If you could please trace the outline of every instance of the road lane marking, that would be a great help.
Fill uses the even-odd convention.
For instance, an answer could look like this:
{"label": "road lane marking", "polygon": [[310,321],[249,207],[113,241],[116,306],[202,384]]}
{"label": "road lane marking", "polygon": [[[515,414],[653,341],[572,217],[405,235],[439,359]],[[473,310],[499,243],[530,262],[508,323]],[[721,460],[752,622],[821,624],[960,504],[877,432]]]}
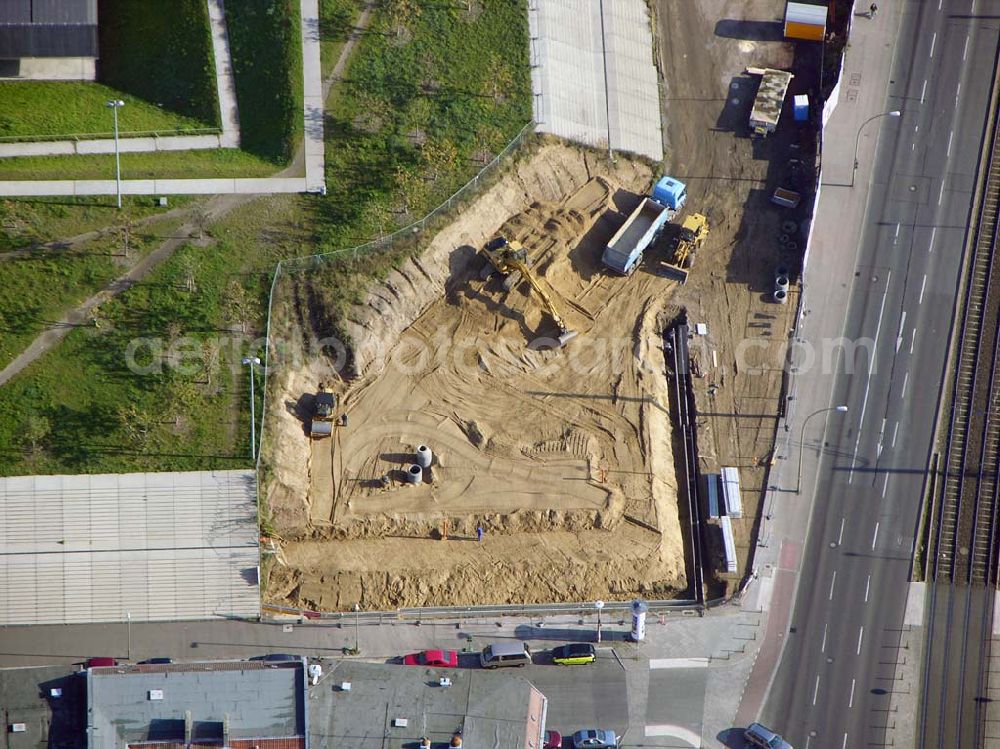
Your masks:
{"label": "road lane marking", "polygon": [[825,649],[827,640],[828,630],[828,622],[824,626],[824,632],[821,647],[821,653],[825,653]]}
{"label": "road lane marking", "polygon": [[950,131],[946,153],[946,157],[950,157],[950,153],[952,148],[953,136],[953,131],[954,130]]}
{"label": "road lane marking", "polygon": [[820,683],[820,676],[817,674],[814,690],[812,705],[815,706],[817,702],[818,692],[819,687]]}
{"label": "road lane marking", "polygon": [[971,36],[967,35],[965,40],[962,58],[964,62],[966,60],[970,37]]}
{"label": "road lane marking", "polygon": [[936,235],[936,227],[932,227],[931,235],[929,245],[928,251],[933,253],[933,248]]}
{"label": "road lane marking", "polygon": [[[885,429],[887,419],[883,418],[877,441],[877,447],[876,454],[878,458],[881,454],[883,449],[883,440]],[[897,352],[898,350],[898,343],[897,345]]]}
{"label": "road lane marking", "polygon": [[[847,743],[848,734],[845,732],[843,737],[842,748],[842,749],[846,749]],[[940,10],[940,5],[939,8]]]}
{"label": "road lane marking", "polygon": [[833,573],[831,581],[829,595],[828,600],[832,601],[833,597],[836,578],[837,574],[836,569]]}
{"label": "road lane marking", "polygon": [[960,98],[961,86],[961,82],[957,82],[956,95],[956,105],[958,104],[959,96]]}
{"label": "road lane marking", "polygon": [[842,545],[842,541],[844,532],[846,518],[842,518],[840,529],[838,537],[838,545]]}
{"label": "road lane marking", "polygon": [[898,221],[895,229],[894,240],[898,239],[900,228],[900,224]]}
{"label": "road lane marking", "polygon": [[922,304],[923,297],[924,295],[927,278],[927,274],[924,274],[920,292],[918,304]]}
{"label": "road lane marking", "polygon": [[911,342],[909,351],[910,355],[914,353],[915,340],[916,328],[913,328],[911,334]]}
{"label": "road lane marking", "polygon": [[864,599],[866,603],[869,601],[870,583],[871,575],[869,572],[866,582],[865,597]]}
{"label": "road lane marking", "polygon": [[896,340],[895,351],[898,353],[900,347],[903,339],[903,334],[905,325],[906,315],[906,311],[903,311],[898,332]]}
{"label": "road lane marking", "polygon": [[879,522],[876,522],[873,537],[871,548],[874,550],[876,545],[879,528]]}
{"label": "road lane marking", "polygon": [[901,399],[905,399],[906,388],[908,383],[908,371],[904,373],[904,379],[902,388],[901,393]]}
{"label": "road lane marking", "polygon": [[709,659],[706,657],[693,657],[689,658],[675,658],[653,659],[649,660],[649,666],[650,670],[677,668],[708,668]]}
{"label": "road lane marking", "polygon": [[849,702],[849,708],[853,708],[854,695],[855,693],[856,680],[852,679]]}
{"label": "road lane marking", "polygon": [[887,274],[886,285],[882,298],[875,336],[875,341],[873,349],[873,354],[868,363],[868,371],[866,379],[866,383],[861,412],[858,424],[858,433],[849,472],[849,484],[852,483],[854,470],[857,458],[867,405],[869,395],[871,379],[871,372],[874,365],[883,318],[885,305],[887,294],[891,279],[891,269]]}
{"label": "road lane marking", "polygon": [[943,200],[943,194],[945,186],[944,180],[942,180],[941,186],[939,192],[939,196],[937,204],[940,206]]}
{"label": "road lane marking", "polygon": [[863,639],[863,633],[865,627],[861,626],[859,632],[857,647],[857,655],[860,655]]}
{"label": "road lane marking", "polygon": [[926,90],[927,86],[927,81],[926,78],[923,82],[921,94],[920,99],[920,104],[924,103]]}
{"label": "road lane marking", "polygon": [[936,32],[933,32],[932,39],[930,49],[929,58],[933,58],[934,54],[935,47],[936,41]]}
{"label": "road lane marking", "polygon": [[882,492],[881,494],[882,498],[885,498],[888,482],[889,478],[889,474],[887,473],[886,472]]}
{"label": "road lane marking", "polygon": [[[893,434],[891,445],[893,447],[895,446],[898,430],[899,423],[898,420],[895,424]],[[912,353],[912,348],[911,351]]]}

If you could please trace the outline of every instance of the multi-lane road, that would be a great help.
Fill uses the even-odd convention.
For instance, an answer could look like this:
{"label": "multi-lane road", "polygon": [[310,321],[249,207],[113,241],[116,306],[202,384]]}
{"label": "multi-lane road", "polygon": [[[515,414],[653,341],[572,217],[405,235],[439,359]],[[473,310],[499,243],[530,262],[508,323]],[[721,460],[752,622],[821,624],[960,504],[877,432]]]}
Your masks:
{"label": "multi-lane road", "polygon": [[[893,63],[889,94],[882,111],[902,110],[899,120],[883,118],[867,127],[883,125],[854,277],[825,281],[852,284],[844,328],[846,338],[874,340],[871,358],[859,357],[853,374],[843,371],[835,377],[831,405],[848,405],[848,414],[830,419],[816,481],[804,488],[815,500],[787,642],[763,715],[796,747],[852,747],[883,744],[908,588],[910,565],[944,370],[961,263],[998,44],[1000,4],[997,0],[931,0],[905,3]],[[827,187],[822,198],[836,200],[838,187]]]}

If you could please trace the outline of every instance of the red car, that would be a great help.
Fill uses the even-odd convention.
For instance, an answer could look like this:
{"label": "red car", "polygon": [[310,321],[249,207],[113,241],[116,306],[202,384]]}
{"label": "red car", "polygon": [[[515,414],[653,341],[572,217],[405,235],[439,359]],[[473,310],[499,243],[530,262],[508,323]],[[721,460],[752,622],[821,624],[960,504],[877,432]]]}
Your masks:
{"label": "red car", "polygon": [[544,749],[561,749],[562,745],[562,736],[558,731],[552,730],[548,730],[545,732],[544,745]]}
{"label": "red car", "polygon": [[411,654],[404,656],[403,661],[403,665],[434,667],[456,668],[458,665],[458,657],[456,651],[433,650],[428,650],[419,653]]}
{"label": "red car", "polygon": [[111,657],[93,657],[86,661],[85,667],[89,668],[104,667],[113,667],[117,665],[116,659]]}

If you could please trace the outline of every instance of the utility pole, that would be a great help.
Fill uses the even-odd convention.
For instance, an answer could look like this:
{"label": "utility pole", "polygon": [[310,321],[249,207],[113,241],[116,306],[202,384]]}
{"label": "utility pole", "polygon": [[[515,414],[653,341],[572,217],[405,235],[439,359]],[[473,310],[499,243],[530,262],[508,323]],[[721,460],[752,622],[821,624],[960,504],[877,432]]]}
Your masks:
{"label": "utility pole", "polygon": [[124,106],[124,101],[120,100],[111,100],[107,102],[107,106],[112,109],[114,121],[114,136],[115,152],[116,174],[117,206],[120,210],[122,206],[121,176],[120,161],[119,136],[118,115],[118,109]]}

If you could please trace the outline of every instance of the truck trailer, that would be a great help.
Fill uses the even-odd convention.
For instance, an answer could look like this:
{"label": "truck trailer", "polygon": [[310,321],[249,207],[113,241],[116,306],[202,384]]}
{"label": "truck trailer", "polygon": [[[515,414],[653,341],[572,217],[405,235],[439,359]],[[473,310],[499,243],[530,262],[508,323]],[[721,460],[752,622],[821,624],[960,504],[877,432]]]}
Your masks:
{"label": "truck trailer", "polygon": [[789,83],[794,76],[790,72],[768,68],[747,67],[746,72],[755,75],[760,75],[761,79],[749,119],[752,137],[765,137],[773,132],[778,124]]}
{"label": "truck trailer", "polygon": [[668,221],[680,211],[687,197],[686,186],[681,182],[673,178],[665,176],[660,179],[655,186],[650,197],[645,197],[607,244],[602,257],[603,265],[621,275],[630,275],[640,263],[644,252],[659,235]]}

